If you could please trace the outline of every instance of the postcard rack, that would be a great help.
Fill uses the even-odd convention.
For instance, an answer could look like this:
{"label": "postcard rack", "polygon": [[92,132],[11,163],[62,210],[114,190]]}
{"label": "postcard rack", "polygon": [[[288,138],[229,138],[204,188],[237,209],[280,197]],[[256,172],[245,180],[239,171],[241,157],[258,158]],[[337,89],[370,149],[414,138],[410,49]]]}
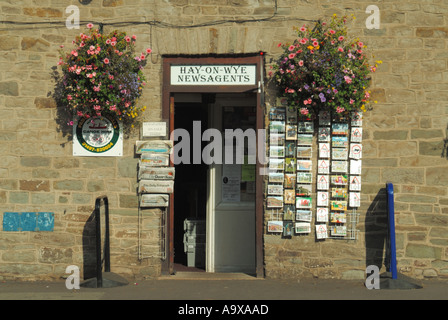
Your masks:
{"label": "postcard rack", "polygon": [[[288,106],[285,99],[279,98],[275,107],[271,108],[269,114],[269,146],[268,150],[269,160],[268,181],[266,193],[266,212],[270,211],[268,218],[268,233],[284,234],[283,236],[310,235],[315,228],[316,240],[334,239],[357,240],[359,232],[356,227],[360,217],[356,210],[360,207],[361,199],[362,129],[362,112],[352,112],[349,117],[343,118],[328,111],[321,111],[316,121],[305,118],[293,107]],[[318,150],[313,150],[316,145]]]}

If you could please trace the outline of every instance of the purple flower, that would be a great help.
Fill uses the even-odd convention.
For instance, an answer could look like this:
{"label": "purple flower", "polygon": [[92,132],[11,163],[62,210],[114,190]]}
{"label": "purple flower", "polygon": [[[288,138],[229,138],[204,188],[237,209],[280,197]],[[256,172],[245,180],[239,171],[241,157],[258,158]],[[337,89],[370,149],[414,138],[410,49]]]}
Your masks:
{"label": "purple flower", "polygon": [[319,97],[321,101],[321,102],[325,102],[326,100],[326,99],[323,93],[321,93],[320,92]]}

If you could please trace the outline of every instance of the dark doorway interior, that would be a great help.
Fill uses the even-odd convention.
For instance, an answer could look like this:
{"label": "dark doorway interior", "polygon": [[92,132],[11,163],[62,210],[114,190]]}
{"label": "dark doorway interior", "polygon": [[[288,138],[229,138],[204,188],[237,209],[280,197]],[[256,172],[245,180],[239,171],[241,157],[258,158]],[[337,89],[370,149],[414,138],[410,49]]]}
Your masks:
{"label": "dark doorway interior", "polygon": [[[187,260],[187,253],[185,253],[184,223],[185,219],[190,218],[204,220],[206,219],[207,187],[207,171],[208,167],[205,163],[197,164],[193,164],[193,125],[194,121],[201,121],[201,133],[208,128],[208,104],[203,101],[199,103],[184,102],[176,103],[175,99],[174,118],[175,129],[180,128],[187,130],[190,135],[190,164],[181,163],[175,166],[174,207],[174,271],[205,271],[205,265],[197,265],[188,267]],[[205,262],[205,234],[199,241],[204,241],[204,245],[196,245],[196,254],[201,257]],[[205,143],[202,142],[201,151]],[[182,156],[181,152],[178,156]]]}

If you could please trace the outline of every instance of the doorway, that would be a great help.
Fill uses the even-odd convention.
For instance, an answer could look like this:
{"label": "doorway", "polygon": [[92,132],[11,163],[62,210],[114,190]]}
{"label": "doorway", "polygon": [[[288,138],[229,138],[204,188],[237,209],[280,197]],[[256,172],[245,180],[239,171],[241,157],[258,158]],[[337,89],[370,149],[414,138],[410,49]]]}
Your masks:
{"label": "doorway", "polygon": [[[256,133],[256,93],[229,93],[225,94],[174,94],[174,117],[175,129],[182,129],[190,135],[189,150],[184,150],[184,145],[176,155],[183,160],[175,165],[176,172],[174,206],[174,271],[209,272],[233,272],[256,274],[255,225],[255,164],[250,162],[248,158],[250,151],[256,149],[256,142],[250,140],[247,136],[240,139],[235,136],[227,136],[226,132],[234,132],[241,130],[246,133]],[[200,138],[201,151],[209,150],[213,160],[201,159],[199,164],[197,159],[193,159],[198,150],[194,149],[198,138]],[[220,133],[219,137],[220,141],[215,141],[217,135],[209,139],[203,134],[208,129],[214,129],[215,134]],[[241,148],[242,161],[237,161],[238,148]],[[232,152],[232,162],[225,157]],[[184,156],[186,151],[190,157]]]}
{"label": "doorway", "polygon": [[[211,272],[234,272],[231,270],[248,270],[259,278],[264,277],[263,254],[263,176],[255,174],[255,181],[235,183],[227,191],[234,190],[239,186],[241,201],[245,196],[241,192],[252,192],[255,184],[255,195],[251,195],[255,200],[232,203],[223,203],[222,199],[223,185],[222,174],[232,168],[199,163],[194,170],[191,164],[181,169],[171,160],[170,165],[176,167],[175,190],[170,196],[166,222],[166,239],[165,253],[166,259],[162,261],[162,274],[167,275],[174,274],[177,267],[185,267],[185,258],[188,262],[188,252],[185,257],[184,226],[182,221],[190,217],[205,218],[206,229],[205,236],[205,267],[199,267],[195,270]],[[255,113],[255,129],[264,132],[263,85],[264,62],[262,53],[241,55],[193,56],[163,56],[162,118],[168,121],[170,135],[184,122],[185,131],[191,130],[191,122],[200,121],[199,137],[208,129],[223,130],[223,118],[227,113],[232,114],[237,110],[242,110],[246,107],[255,108],[255,112],[250,115],[252,121]],[[224,239],[227,246],[238,235],[249,235],[252,253],[250,268],[229,262],[237,256],[236,252],[220,246],[220,239]],[[233,232],[233,227],[225,229],[225,223],[219,219],[225,217],[224,212],[229,212],[228,217],[240,222],[239,227],[247,226],[246,232]],[[212,141],[199,138],[201,150],[195,149],[189,156],[202,158],[201,151]],[[244,221],[243,215],[238,215],[238,210],[249,211],[250,208],[255,221]],[[190,182],[201,188],[199,194],[186,187]],[[255,163],[255,172],[262,172],[263,160]],[[218,261],[227,254],[226,264]],[[238,240],[239,246],[244,247],[245,240]],[[188,189],[183,195],[179,195],[180,190]],[[265,137],[259,141],[264,145]],[[216,225],[223,227],[217,231]],[[240,111],[249,115],[248,111]],[[178,196],[182,197],[177,201]]]}

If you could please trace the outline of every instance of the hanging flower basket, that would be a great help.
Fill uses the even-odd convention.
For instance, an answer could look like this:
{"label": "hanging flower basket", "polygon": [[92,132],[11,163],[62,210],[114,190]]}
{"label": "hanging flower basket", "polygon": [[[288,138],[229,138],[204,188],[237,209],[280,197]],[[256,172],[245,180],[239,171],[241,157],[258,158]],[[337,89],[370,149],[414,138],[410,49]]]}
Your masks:
{"label": "hanging flower basket", "polygon": [[371,75],[377,69],[378,60],[375,65],[369,65],[365,50],[366,46],[358,39],[349,39],[347,35],[346,17],[338,19],[335,14],[329,23],[319,21],[311,28],[304,26],[297,29],[297,37],[292,44],[279,44],[284,50],[278,62],[273,65],[273,70],[270,74],[275,80],[281,97],[286,99],[289,106],[294,106],[298,111],[299,117],[307,119],[314,119],[320,111],[329,111],[340,117],[347,117],[351,111],[365,111],[369,103],[370,93],[367,89],[370,83]]}
{"label": "hanging flower basket", "polygon": [[66,53],[61,45],[59,64],[62,69],[62,83],[58,98],[70,114],[83,118],[111,116],[123,121],[123,125],[132,125],[138,116],[145,110],[146,106],[138,107],[137,103],[146,80],[142,70],[146,63],[146,58],[152,52],[149,48],[143,53],[135,55],[135,43],[137,38],[135,35],[129,36],[122,32],[114,31],[106,35],[93,28],[93,24],[87,24],[88,32],[82,33],[73,40],[74,48]]}

